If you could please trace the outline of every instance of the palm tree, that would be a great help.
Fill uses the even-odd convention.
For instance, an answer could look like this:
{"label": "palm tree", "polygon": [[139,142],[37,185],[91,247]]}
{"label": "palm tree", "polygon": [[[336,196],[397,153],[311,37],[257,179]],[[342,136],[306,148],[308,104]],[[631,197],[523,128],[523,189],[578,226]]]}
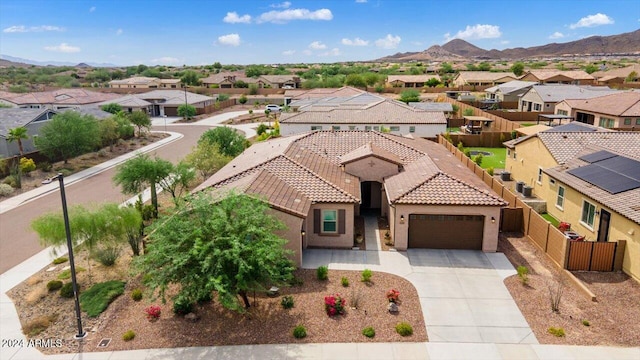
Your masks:
{"label": "palm tree", "polygon": [[9,129],[8,134],[6,140],[10,143],[17,141],[19,150],[19,155],[17,161],[17,171],[16,184],[18,188],[21,188],[21,174],[20,161],[23,154],[23,147],[22,140],[25,140],[29,138],[29,135],[27,133],[27,128],[23,127],[18,127]]}

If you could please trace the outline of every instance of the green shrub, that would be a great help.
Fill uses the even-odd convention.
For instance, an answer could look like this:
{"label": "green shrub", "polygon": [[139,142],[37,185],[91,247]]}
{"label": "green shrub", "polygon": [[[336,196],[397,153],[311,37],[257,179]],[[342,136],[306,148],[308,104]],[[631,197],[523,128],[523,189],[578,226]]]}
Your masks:
{"label": "green shrub", "polygon": [[464,155],[469,158],[471,158],[471,154],[469,149],[465,149],[464,151]]}
{"label": "green shrub", "polygon": [[66,298],[70,298],[74,297],[73,286],[71,282],[64,284],[60,289],[60,293],[59,291],[60,296]]}
{"label": "green shrub", "polygon": [[328,267],[326,266],[322,266],[318,267],[316,272],[318,281],[319,280],[324,281],[328,280]]}
{"label": "green shrub", "polygon": [[187,298],[182,296],[179,296],[174,300],[173,309],[174,314],[179,315],[185,315],[193,311],[193,302],[188,299]]}
{"label": "green shrub", "polygon": [[294,300],[292,296],[286,295],[288,296],[283,296],[282,301],[281,299],[281,304],[284,309],[289,309],[294,307]]}
{"label": "green shrub", "polygon": [[143,294],[141,290],[137,288],[133,290],[132,289],[131,296],[132,300],[136,301],[136,302],[140,301],[143,297]]}
{"label": "green shrub", "polygon": [[217,98],[217,100],[221,102],[221,101],[225,101],[229,99],[229,95],[227,94],[219,94]]}
{"label": "green shrub", "polygon": [[79,297],[81,309],[86,312],[89,317],[96,317],[102,313],[108,306],[111,302],[124,293],[125,282],[117,280],[113,280],[96,284],[86,291],[82,292]]}
{"label": "green shrub", "polygon": [[[66,280],[71,278],[71,270],[69,269],[67,269],[63,271],[56,277],[60,280]],[[76,274],[87,270],[82,267],[77,266],[75,267],[76,273]]]}
{"label": "green shrub", "polygon": [[212,293],[210,292],[200,296],[197,300],[197,303],[201,305],[207,303],[211,302],[213,299]]}
{"label": "green shrub", "polygon": [[59,257],[55,259],[54,259],[52,263],[56,265],[63,263],[68,261],[68,258],[64,257]]}
{"label": "green shrub", "polygon": [[565,332],[563,328],[559,327],[560,328],[550,327],[547,332],[557,337],[563,337],[565,336]]}
{"label": "green shrub", "polygon": [[364,269],[361,274],[361,281],[364,282],[368,283],[371,282],[371,278],[373,274],[373,272],[369,269]]}
{"label": "green shrub", "polygon": [[134,339],[135,337],[135,332],[132,330],[128,330],[128,331],[124,333],[122,337],[123,341],[129,341]]}
{"label": "green shrub", "polygon": [[15,188],[16,188],[18,183],[16,177],[13,175],[9,175],[3,180],[3,184],[9,185],[10,187]]}
{"label": "green shrub", "polygon": [[9,184],[1,183],[0,186],[0,196],[7,196],[12,194],[14,190],[14,188]]}
{"label": "green shrub", "polygon": [[297,339],[301,339],[307,336],[306,328],[300,324],[293,329],[293,336]]}
{"label": "green shrub", "polygon": [[474,110],[470,108],[468,108],[464,110],[463,113],[464,116],[473,116],[474,114]]}
{"label": "green shrub", "polygon": [[517,273],[523,285],[526,285],[528,282],[528,268],[525,266],[524,266],[521,265],[517,267]]}
{"label": "green shrub", "polygon": [[22,172],[22,173],[27,174],[35,170],[36,170],[36,165],[33,159],[32,159],[24,157],[20,159],[20,168]]}
{"label": "green shrub", "polygon": [[49,281],[46,286],[49,292],[54,291],[61,289],[63,285],[63,282],[58,280],[51,280],[53,281]]}
{"label": "green shrub", "polygon": [[587,320],[582,320],[582,321],[581,323],[585,326],[589,327],[590,326],[590,322]]}
{"label": "green shrub", "polygon": [[457,145],[457,149],[462,152],[464,152],[464,144],[461,142],[460,141]]}
{"label": "green shrub", "polygon": [[478,166],[481,166],[483,159],[483,155],[481,154],[479,154],[475,156],[473,160]]}
{"label": "green shrub", "polygon": [[488,174],[492,176],[494,175],[494,168],[492,167],[490,167],[486,169]]}
{"label": "green shrub", "polygon": [[348,287],[349,285],[349,279],[345,277],[342,277],[341,279],[341,283],[343,287]]}
{"label": "green shrub", "polygon": [[375,331],[373,327],[367,327],[363,329],[362,332],[363,335],[369,338],[373,338],[375,335]]}
{"label": "green shrub", "polygon": [[385,88],[383,85],[376,85],[374,89],[376,93],[380,93],[384,92]]}
{"label": "green shrub", "polygon": [[405,322],[402,322],[397,324],[395,328],[396,332],[402,336],[409,336],[413,334],[413,330],[411,325],[410,324]]}
{"label": "green shrub", "polygon": [[256,130],[257,135],[261,135],[267,132],[268,128],[268,126],[266,124],[262,123],[260,124],[259,124]]}
{"label": "green shrub", "polygon": [[103,248],[101,248],[95,251],[94,258],[101,264],[108,267],[114,265],[120,254],[121,250],[119,246],[110,246]]}
{"label": "green shrub", "polygon": [[243,94],[239,97],[238,102],[243,105],[247,102],[247,98],[246,95]]}

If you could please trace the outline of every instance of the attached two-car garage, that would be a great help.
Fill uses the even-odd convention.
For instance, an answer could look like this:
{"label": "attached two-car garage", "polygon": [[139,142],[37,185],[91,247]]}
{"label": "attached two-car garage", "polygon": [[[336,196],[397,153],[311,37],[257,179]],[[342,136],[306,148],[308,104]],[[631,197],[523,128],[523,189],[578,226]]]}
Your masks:
{"label": "attached two-car garage", "polygon": [[483,246],[484,230],[484,223],[485,217],[481,215],[443,215],[409,214],[408,247],[412,248],[455,249],[463,249],[482,250]]}

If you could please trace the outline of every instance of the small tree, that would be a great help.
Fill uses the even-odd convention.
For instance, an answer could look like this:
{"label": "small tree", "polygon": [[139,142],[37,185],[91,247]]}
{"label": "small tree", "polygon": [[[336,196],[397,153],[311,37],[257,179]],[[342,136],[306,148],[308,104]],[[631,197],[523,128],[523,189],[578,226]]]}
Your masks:
{"label": "small tree", "polygon": [[19,154],[17,163],[16,180],[16,184],[17,188],[21,188],[22,169],[20,165],[21,165],[21,158],[24,152],[22,140],[26,140],[30,138],[29,137],[27,128],[23,127],[18,127],[9,129],[6,139],[7,142],[11,143],[15,141],[18,145]]}
{"label": "small tree", "polygon": [[172,196],[175,205],[179,206],[179,200],[184,192],[188,190],[190,184],[195,178],[195,172],[187,162],[181,161],[171,170],[171,175],[159,181],[159,185]]}
{"label": "small tree", "polygon": [[207,141],[203,141],[193,148],[191,152],[186,156],[185,161],[191,166],[198,170],[202,178],[205,179],[220,169],[230,161],[231,157],[221,154],[218,145]]}
{"label": "small tree", "polygon": [[220,153],[226,156],[235,157],[245,150],[245,137],[234,129],[224,126],[220,127],[216,127],[203,133],[198,142],[198,143],[207,142],[218,145]]}
{"label": "small tree", "polygon": [[36,146],[40,151],[51,159],[61,158],[67,164],[68,159],[85,153],[93,150],[98,147],[101,141],[99,127],[95,118],[89,115],[82,115],[75,111],[67,111],[63,113],[55,115],[52,120],[40,128],[39,135],[36,139]]}
{"label": "small tree", "polygon": [[402,92],[401,92],[399,100],[408,104],[410,102],[419,102],[420,100],[420,94],[417,90],[411,89],[410,90],[406,90]]}
{"label": "small tree", "polygon": [[149,116],[146,112],[142,111],[134,111],[129,114],[129,119],[131,123],[135,125],[138,129],[138,137],[141,137],[143,129],[149,129],[151,126],[151,121]]}
{"label": "small tree", "polygon": [[180,79],[183,84],[187,85],[196,86],[200,84],[200,80],[198,75],[195,71],[191,70],[186,70]]}
{"label": "small tree", "polygon": [[512,65],[511,70],[516,76],[521,76],[524,72],[524,64],[521,62],[517,62]]}
{"label": "small tree", "polygon": [[464,110],[463,113],[464,116],[473,116],[474,114],[474,110],[470,108],[468,108]]}
{"label": "small tree", "polygon": [[247,100],[248,100],[246,96],[246,95],[243,94],[239,97],[238,102],[243,105],[246,104]]}
{"label": "small tree", "polygon": [[430,78],[425,84],[429,87],[434,87],[440,84],[442,82],[436,78]]}
{"label": "small tree", "polygon": [[363,88],[367,86],[365,79],[359,74],[350,74],[346,76],[345,85]]}
{"label": "small tree", "polygon": [[99,122],[100,135],[103,145],[108,145],[110,150],[113,151],[113,146],[116,140],[120,139],[120,135],[118,131],[118,123],[112,118],[107,118]]}
{"label": "small tree", "polygon": [[110,113],[115,114],[121,111],[122,111],[122,106],[116,103],[110,103],[108,104],[102,105],[101,108],[102,110]]}
{"label": "small tree", "polygon": [[183,104],[178,107],[177,111],[178,115],[183,117],[185,119],[189,119],[193,118],[196,114],[196,109],[194,106],[187,104]]}

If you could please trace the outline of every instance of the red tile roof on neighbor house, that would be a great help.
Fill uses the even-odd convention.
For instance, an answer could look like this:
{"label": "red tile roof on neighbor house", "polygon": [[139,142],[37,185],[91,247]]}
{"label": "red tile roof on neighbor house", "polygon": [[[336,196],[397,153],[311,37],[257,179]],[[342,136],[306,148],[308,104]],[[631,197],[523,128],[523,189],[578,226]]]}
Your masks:
{"label": "red tile roof on neighbor house", "polygon": [[402,160],[396,155],[377,146],[372,143],[368,143],[340,157],[340,164],[346,164],[369,156],[373,156],[389,162],[397,164],[402,166]]}
{"label": "red tile roof on neighbor house", "polygon": [[619,132],[615,131],[607,132],[562,132],[544,131],[535,135],[539,138],[554,158],[559,164],[563,164],[573,158],[582,150],[592,145],[596,145],[608,149],[617,151],[625,155],[636,159],[640,159],[640,132]]}
{"label": "red tile roof on neighbor house", "polygon": [[359,203],[361,199],[359,178],[343,171],[341,164],[342,158],[357,158],[365,153],[392,158],[404,167],[404,171],[384,181],[392,202],[419,204],[502,206],[506,204],[486,185],[441,146],[422,139],[411,139],[370,131],[317,131],[309,133],[275,139],[253,145],[194,190],[199,191],[210,189],[217,191],[226,191],[232,188],[264,198],[275,208],[302,217],[307,216],[311,203]]}
{"label": "red tile roof on neighbor house", "polygon": [[349,97],[364,93],[367,93],[364,91],[353,87],[345,86],[340,88],[318,88],[309,90],[305,89],[293,89],[285,91],[285,97],[290,97],[296,100],[310,98],[342,97]]}
{"label": "red tile roof on neighbor house", "polygon": [[572,100],[564,100],[573,109],[588,111],[600,114],[610,115],[618,117],[640,117],[640,92],[631,91],[629,92],[621,92],[603,96],[588,99]]}
{"label": "red tile roof on neighbor house", "polygon": [[3,99],[19,106],[21,105],[36,104],[41,104],[43,105],[50,104],[83,105],[97,103],[121,97],[121,95],[110,93],[95,92],[83,89],[63,89],[52,91],[27,93],[16,96],[11,96]]}

